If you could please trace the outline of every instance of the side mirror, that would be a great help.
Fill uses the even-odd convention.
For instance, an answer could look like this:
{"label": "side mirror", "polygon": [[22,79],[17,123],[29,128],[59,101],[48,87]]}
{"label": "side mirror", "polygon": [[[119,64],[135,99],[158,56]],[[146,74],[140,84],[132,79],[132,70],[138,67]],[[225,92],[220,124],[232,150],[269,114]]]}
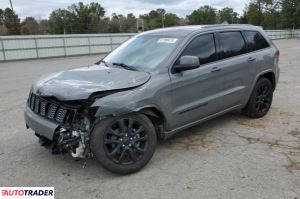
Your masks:
{"label": "side mirror", "polygon": [[174,66],[173,69],[176,72],[180,72],[182,71],[195,69],[199,67],[200,67],[200,65],[199,58],[196,56],[181,56],[179,60],[179,64]]}

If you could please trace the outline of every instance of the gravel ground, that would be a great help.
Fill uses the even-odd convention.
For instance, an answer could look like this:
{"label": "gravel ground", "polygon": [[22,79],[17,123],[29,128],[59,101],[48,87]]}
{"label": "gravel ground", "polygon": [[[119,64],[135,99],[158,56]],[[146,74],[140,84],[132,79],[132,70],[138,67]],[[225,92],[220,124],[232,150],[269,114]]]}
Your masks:
{"label": "gravel ground", "polygon": [[292,39],[275,41],[281,52],[281,74],[279,84],[276,90],[272,107],[268,115],[261,119],[249,119],[237,113],[231,113],[184,131],[177,136],[168,140],[160,142],[152,159],[144,169],[137,173],[125,176],[121,176],[106,172],[93,158],[86,161],[75,161],[68,156],[54,155],[39,145],[36,138],[31,130],[26,130],[23,117],[23,110],[29,91],[31,82],[42,74],[67,68],[76,67],[95,62],[101,56],[89,56],[23,61],[0,63],[0,163],[0,186],[54,186],[56,198],[153,198],[242,198],[246,199],[261,198],[295,199],[300,197],[300,77],[300,40]]}

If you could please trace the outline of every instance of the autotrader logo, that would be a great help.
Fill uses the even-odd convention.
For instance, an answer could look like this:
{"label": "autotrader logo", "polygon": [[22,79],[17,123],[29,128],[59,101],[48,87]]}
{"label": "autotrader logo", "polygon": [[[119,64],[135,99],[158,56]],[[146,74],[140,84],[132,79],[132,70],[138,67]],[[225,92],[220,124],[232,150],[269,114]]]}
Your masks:
{"label": "autotrader logo", "polygon": [[54,187],[0,187],[0,199],[44,199],[54,199]]}

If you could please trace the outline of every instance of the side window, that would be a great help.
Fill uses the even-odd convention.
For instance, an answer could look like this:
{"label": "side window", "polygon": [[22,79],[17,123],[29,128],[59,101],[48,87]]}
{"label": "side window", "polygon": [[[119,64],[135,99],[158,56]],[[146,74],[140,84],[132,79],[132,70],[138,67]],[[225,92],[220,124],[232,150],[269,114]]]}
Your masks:
{"label": "side window", "polygon": [[246,45],[244,40],[240,32],[221,32],[219,34],[221,49],[221,55],[223,59],[239,55],[246,53]]}
{"label": "side window", "polygon": [[259,32],[255,31],[244,31],[245,38],[247,42],[248,51],[250,52],[262,49],[269,47],[269,45],[267,41],[265,39]]}
{"label": "side window", "polygon": [[181,56],[187,55],[200,57],[199,58],[199,60],[201,65],[212,62],[217,60],[217,56],[214,38],[214,35],[212,34],[205,34],[207,35],[202,35],[198,37],[197,37],[190,42],[183,52]]}

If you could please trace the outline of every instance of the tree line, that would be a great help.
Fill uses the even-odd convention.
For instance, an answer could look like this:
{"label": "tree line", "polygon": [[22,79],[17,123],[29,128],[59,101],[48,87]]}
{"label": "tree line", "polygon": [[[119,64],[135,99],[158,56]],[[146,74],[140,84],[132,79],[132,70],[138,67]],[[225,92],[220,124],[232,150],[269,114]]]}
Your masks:
{"label": "tree line", "polygon": [[238,23],[258,25],[266,29],[285,29],[300,28],[300,0],[252,0],[246,6],[241,16],[232,8],[226,7],[219,10],[208,5],[204,5],[195,10],[184,18],[182,18],[173,13],[169,13],[164,9],[157,9],[141,15],[137,18],[131,13],[125,15],[113,13],[110,17],[105,15],[105,9],[99,3],[93,2],[89,4],[80,3],[71,5],[66,9],[57,9],[52,11],[48,19],[38,20],[32,17],[27,17],[23,20],[20,20],[19,16],[9,8],[4,9],[0,9],[0,35],[21,35],[50,34],[75,34],[98,33],[117,33],[126,32],[130,33],[137,32],[138,29],[149,30],[162,27],[167,27],[181,25],[212,24],[225,23],[234,24]]}

